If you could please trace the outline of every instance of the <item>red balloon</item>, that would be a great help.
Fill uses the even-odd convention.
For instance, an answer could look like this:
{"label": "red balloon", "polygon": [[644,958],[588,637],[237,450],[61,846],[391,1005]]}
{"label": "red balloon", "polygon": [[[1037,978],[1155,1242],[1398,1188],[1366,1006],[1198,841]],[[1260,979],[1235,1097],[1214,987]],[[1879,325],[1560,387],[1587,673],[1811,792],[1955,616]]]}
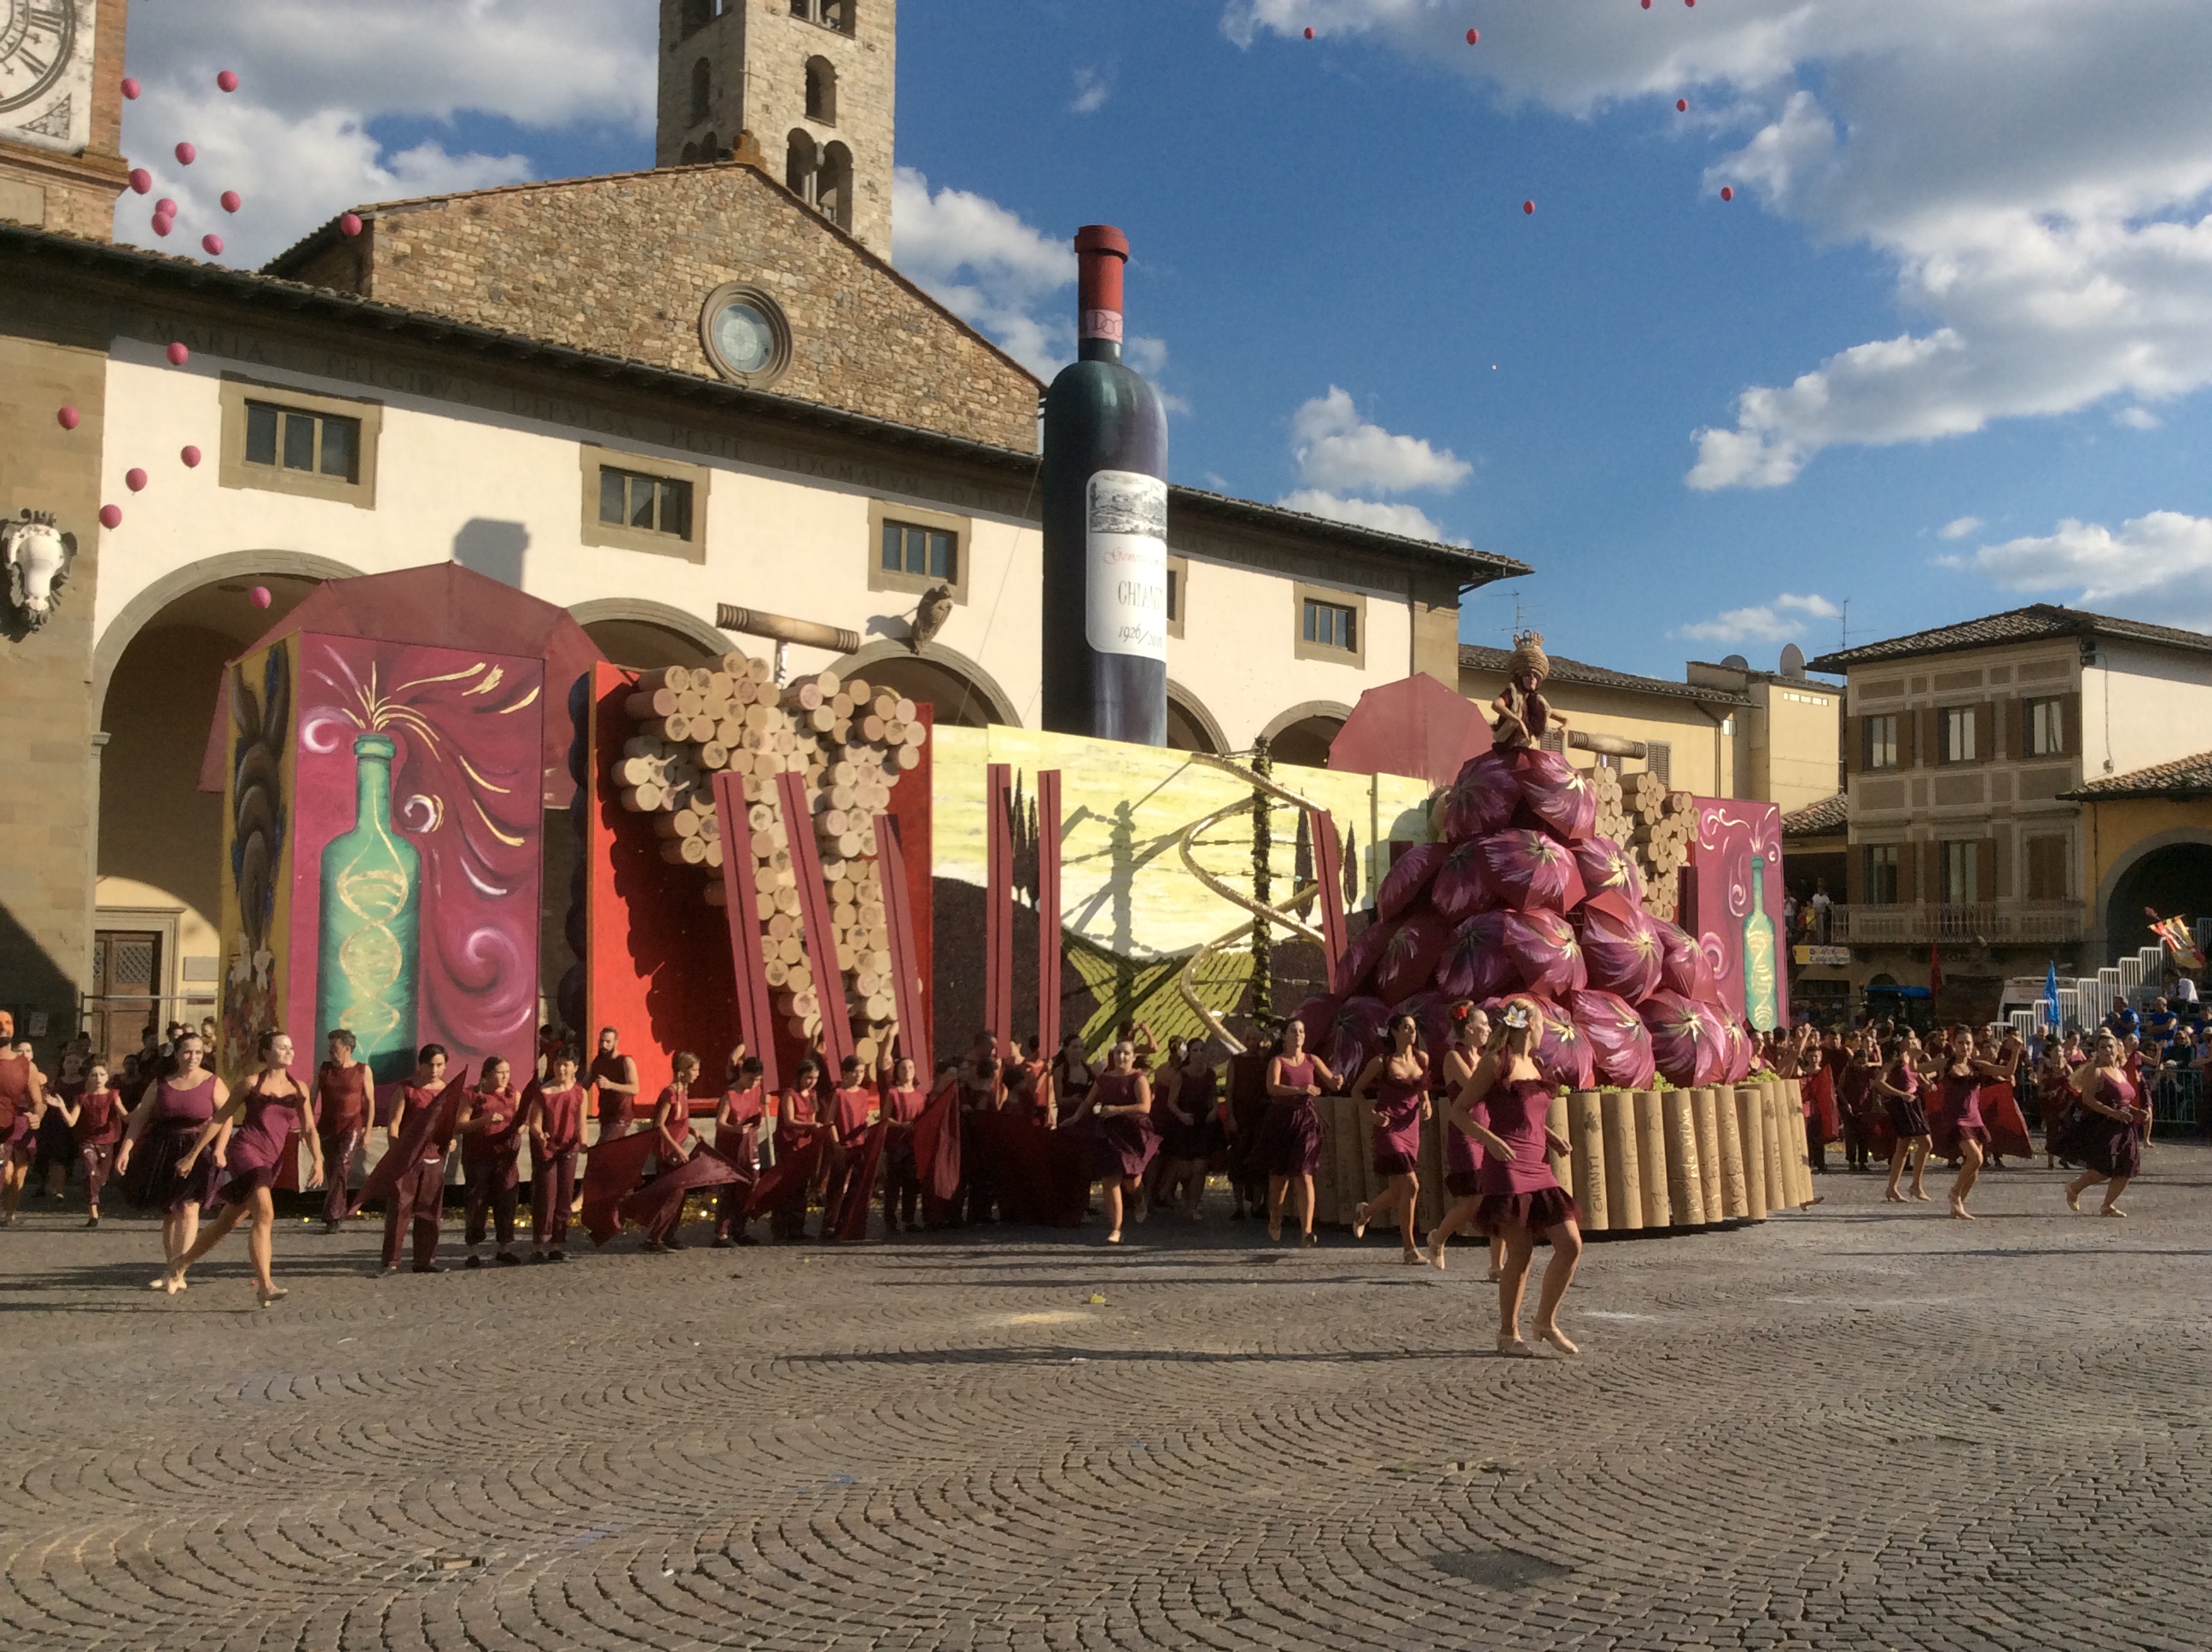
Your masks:
{"label": "red balloon", "polygon": [[250,592],[250,598],[257,608],[266,609],[271,604],[271,594],[266,587],[256,586]]}
{"label": "red balloon", "polygon": [[193,163],[196,159],[196,150],[193,145],[188,142],[181,142],[175,147],[174,155],[180,164],[188,166]]}
{"label": "red balloon", "polygon": [[1675,107],[1679,112],[1686,112],[1688,106],[1686,99],[1678,99]]}
{"label": "red balloon", "polygon": [[182,367],[190,361],[191,353],[187,346],[180,342],[172,342],[167,348],[167,358],[173,366]]}
{"label": "red balloon", "polygon": [[211,233],[204,236],[202,243],[204,249],[210,256],[220,257],[223,251],[224,244],[221,237]]}
{"label": "red balloon", "polygon": [[126,77],[122,80],[120,88],[125,100],[136,100],[140,96],[141,89],[140,82],[135,78]]}
{"label": "red balloon", "polygon": [[134,493],[143,491],[148,484],[148,473],[142,468],[134,467],[126,472],[125,479],[127,488]]}
{"label": "red balloon", "polygon": [[1685,7],[1694,7],[1697,0],[1684,0]]}
{"label": "red balloon", "polygon": [[226,70],[220,72],[216,77],[216,83],[220,90],[227,94],[235,92],[240,82],[239,77],[234,71]]}
{"label": "red balloon", "polygon": [[1471,46],[1479,43],[1480,38],[1479,29],[1470,28],[1467,31],[1466,37],[1467,43]]}
{"label": "red balloon", "polygon": [[132,171],[130,175],[130,185],[133,191],[143,196],[150,191],[152,180],[150,173],[142,167]]}
{"label": "red balloon", "polygon": [[77,428],[82,418],[76,407],[65,405],[58,410],[57,416],[58,423],[65,431]]}
{"label": "red balloon", "polygon": [[155,216],[173,219],[177,216],[179,210],[177,203],[172,198],[165,197],[157,200],[154,210]]}
{"label": "red balloon", "polygon": [[1653,0],[1641,0],[1642,9],[1650,9]]}
{"label": "red balloon", "polygon": [[339,227],[343,234],[348,237],[358,236],[362,232],[363,226],[362,219],[356,214],[349,212],[343,215],[339,220]]}
{"label": "red balloon", "polygon": [[1535,204],[1532,199],[1526,199],[1522,204],[1522,210],[1525,216],[1533,216],[1535,210]]}
{"label": "red balloon", "polygon": [[179,457],[182,462],[187,468],[197,468],[201,462],[203,455],[198,446],[187,445],[181,449]]}
{"label": "red balloon", "polygon": [[119,507],[111,504],[102,506],[99,514],[99,519],[103,526],[109,529],[118,527],[123,518],[123,513]]}
{"label": "red balloon", "polygon": [[1725,202],[1731,202],[1734,197],[1734,191],[1732,186],[1723,185],[1720,191],[1720,197]]}
{"label": "red balloon", "polygon": [[227,213],[234,214],[240,210],[242,205],[242,197],[236,191],[226,191],[220,198],[220,203],[222,208]]}
{"label": "red balloon", "polygon": [[1310,26],[1304,29],[1304,38],[1308,40],[1315,39],[1315,29]]}
{"label": "red balloon", "polygon": [[173,219],[167,215],[156,213],[152,219],[151,227],[158,236],[167,237],[173,226]]}

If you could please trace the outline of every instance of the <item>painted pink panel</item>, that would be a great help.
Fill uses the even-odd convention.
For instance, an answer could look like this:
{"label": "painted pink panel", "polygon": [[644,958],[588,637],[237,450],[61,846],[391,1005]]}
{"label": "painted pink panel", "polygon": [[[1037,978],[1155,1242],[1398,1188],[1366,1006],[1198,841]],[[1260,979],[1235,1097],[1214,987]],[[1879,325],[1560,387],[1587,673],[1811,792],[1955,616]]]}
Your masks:
{"label": "painted pink panel", "polygon": [[[1787,969],[1782,920],[1784,890],[1781,819],[1778,805],[1757,800],[1695,799],[1697,828],[1682,901],[1683,926],[1692,933],[1712,975],[1723,1006],[1732,1020],[1747,1018],[1746,937],[1754,930],[1763,930],[1768,960],[1761,983],[1754,985],[1749,1018],[1761,1026],[1789,1023]],[[1754,858],[1762,863],[1758,890],[1752,884]]]}

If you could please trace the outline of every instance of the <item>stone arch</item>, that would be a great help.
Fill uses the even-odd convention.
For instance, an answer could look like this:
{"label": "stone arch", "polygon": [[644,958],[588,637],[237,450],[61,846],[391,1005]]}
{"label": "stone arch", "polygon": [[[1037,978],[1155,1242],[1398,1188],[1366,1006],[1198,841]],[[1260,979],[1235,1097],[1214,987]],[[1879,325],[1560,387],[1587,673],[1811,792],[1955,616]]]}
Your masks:
{"label": "stone arch", "polygon": [[787,137],[786,185],[793,193],[811,204],[816,199],[816,181],[820,161],[819,150],[812,136],[802,129],[793,129]]}
{"label": "stone arch", "polygon": [[[2090,908],[2094,952],[2091,965],[2109,963],[2120,952],[2130,953],[2152,943],[2142,910],[2147,906],[2157,907],[2164,917],[2179,910],[2185,917],[2212,911],[2212,827],[2182,826],[2148,835],[2133,843],[2104,873]],[[2203,889],[2192,905],[2175,897],[2177,890]]]}
{"label": "stone arch", "polygon": [[590,600],[571,605],[568,610],[613,664],[639,670],[673,665],[694,665],[714,661],[732,649],[731,640],[720,630],[681,608],[641,598],[612,598]]}
{"label": "stone arch", "polygon": [[711,130],[700,139],[698,158],[702,163],[712,163],[724,158],[718,135]]}
{"label": "stone arch", "polygon": [[805,108],[806,119],[825,125],[836,125],[837,119],[837,76],[834,66],[825,57],[815,56],[808,58],[805,64]]}
{"label": "stone arch", "polygon": [[895,688],[902,695],[931,703],[937,710],[937,724],[947,726],[1023,726],[1012,698],[988,671],[970,658],[933,641],[922,644],[918,652],[902,641],[878,641],[832,663],[831,668],[845,677],[858,675],[872,684]]}
{"label": "stone arch", "polygon": [[821,213],[841,228],[849,230],[852,218],[853,161],[849,149],[842,143],[832,142],[824,147],[816,183],[816,203]]}
{"label": "stone arch", "polygon": [[680,157],[680,164],[686,166],[696,164],[698,160],[698,144],[695,142],[687,142],[683,148]]}
{"label": "stone arch", "polygon": [[690,122],[695,125],[704,121],[712,110],[712,70],[709,59],[703,56],[695,62],[691,70],[690,93]]}
{"label": "stone arch", "polygon": [[1327,767],[1329,744],[1351,715],[1352,708],[1336,701],[1317,700],[1299,703],[1283,711],[1267,725],[1260,737],[1268,741],[1273,760],[1314,768]]}
{"label": "stone arch", "polygon": [[1168,745],[1173,750],[1204,752],[1218,756],[1227,755],[1231,749],[1218,721],[1198,697],[1170,678],[1166,684],[1168,704]]}

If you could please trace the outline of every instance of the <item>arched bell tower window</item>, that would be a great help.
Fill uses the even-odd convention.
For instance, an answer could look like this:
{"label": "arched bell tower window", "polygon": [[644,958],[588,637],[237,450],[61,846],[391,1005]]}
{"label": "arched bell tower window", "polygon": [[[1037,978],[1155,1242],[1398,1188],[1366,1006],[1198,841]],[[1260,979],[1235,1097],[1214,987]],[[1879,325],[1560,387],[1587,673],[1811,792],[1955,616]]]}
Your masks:
{"label": "arched bell tower window", "polygon": [[811,204],[817,200],[817,182],[820,162],[820,155],[813,137],[802,129],[793,129],[787,137],[786,184],[793,193]]}
{"label": "arched bell tower window", "polygon": [[815,203],[823,215],[842,228],[850,231],[852,220],[853,161],[850,152],[843,143],[832,142],[823,149],[817,176]]}
{"label": "arched bell tower window", "polygon": [[690,95],[690,121],[695,124],[704,120],[711,112],[712,70],[709,60],[702,57],[695,63],[691,74]]}
{"label": "arched bell tower window", "polygon": [[820,124],[834,125],[836,122],[836,74],[834,67],[825,58],[813,57],[805,63],[805,118]]}

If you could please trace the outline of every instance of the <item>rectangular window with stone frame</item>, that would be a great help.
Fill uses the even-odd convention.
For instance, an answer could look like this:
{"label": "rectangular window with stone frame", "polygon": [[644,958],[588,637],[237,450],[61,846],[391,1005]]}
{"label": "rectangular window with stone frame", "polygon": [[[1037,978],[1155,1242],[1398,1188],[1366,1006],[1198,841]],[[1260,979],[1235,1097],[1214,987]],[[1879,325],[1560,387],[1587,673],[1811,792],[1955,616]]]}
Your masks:
{"label": "rectangular window with stone frame", "polygon": [[580,448],[582,488],[580,536],[584,544],[646,552],[702,564],[706,559],[706,533],[711,472],[706,468],[586,445]]}
{"label": "rectangular window with stone frame", "polygon": [[381,404],[372,401],[325,397],[225,374],[220,384],[221,432],[218,476],[222,487],[270,491],[374,508]]}
{"label": "rectangular window with stone frame", "polygon": [[1863,846],[1863,899],[1868,905],[1889,905],[1897,903],[1899,897],[1899,847],[1893,844]]}

